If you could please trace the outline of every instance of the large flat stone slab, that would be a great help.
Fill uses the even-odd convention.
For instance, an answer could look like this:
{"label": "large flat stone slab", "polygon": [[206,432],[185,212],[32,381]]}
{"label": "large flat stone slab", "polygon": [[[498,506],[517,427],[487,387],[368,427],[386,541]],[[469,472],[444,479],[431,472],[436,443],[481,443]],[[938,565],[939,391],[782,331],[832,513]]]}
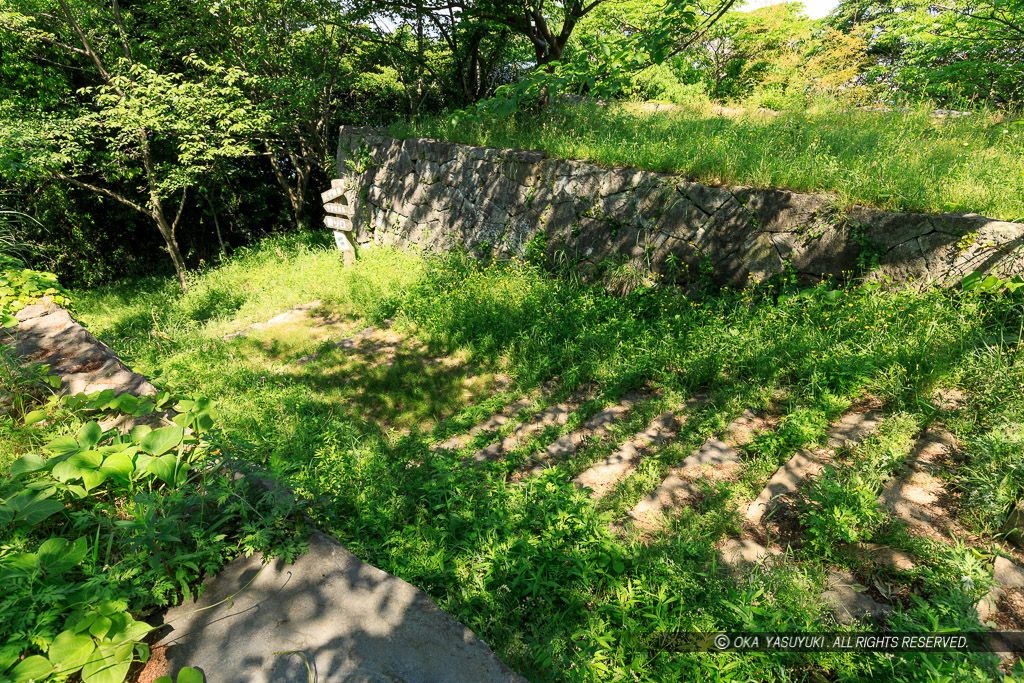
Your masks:
{"label": "large flat stone slab", "polygon": [[[630,518],[642,523],[648,523],[653,517],[670,509],[687,504],[688,500],[700,494],[700,487],[696,482],[701,479],[712,481],[729,477],[740,465],[740,455],[727,443],[738,441],[733,437],[744,433],[747,437],[753,414],[747,411],[725,428],[724,440],[714,437],[707,438],[700,448],[693,452],[668,474],[659,487],[644,496],[629,513]],[[701,402],[705,399],[696,399]]]}
{"label": "large flat stone slab", "polygon": [[234,560],[206,584],[200,600],[170,610],[165,618],[169,625],[157,644],[167,646],[166,657],[173,674],[186,665],[204,670],[208,680],[223,683],[308,683],[307,662],[319,683],[386,681],[524,681],[499,660],[478,636],[440,609],[423,591],[356,558],[334,540],[316,532],[310,537],[309,552],[290,565],[277,559],[264,566],[260,555]]}
{"label": "large flat stone slab", "polygon": [[0,337],[7,336],[6,342],[13,345],[17,354],[26,361],[49,364],[49,374],[61,377],[61,392],[70,395],[95,392],[110,389],[117,395],[128,393],[141,396],[157,395],[157,389],[142,376],[126,366],[113,351],[84,328],[64,308],[51,304],[36,304],[17,312],[18,327],[5,330]]}

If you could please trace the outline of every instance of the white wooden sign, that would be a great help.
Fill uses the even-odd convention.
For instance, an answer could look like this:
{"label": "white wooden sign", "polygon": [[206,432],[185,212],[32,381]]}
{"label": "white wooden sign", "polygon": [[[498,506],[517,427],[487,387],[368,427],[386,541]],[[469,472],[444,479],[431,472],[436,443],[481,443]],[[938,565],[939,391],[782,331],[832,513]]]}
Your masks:
{"label": "white wooden sign", "polygon": [[345,188],[341,186],[335,186],[321,194],[322,200],[325,204],[330,202],[338,197],[342,196],[345,192]]}
{"label": "white wooden sign", "polygon": [[323,205],[326,212],[332,214],[344,216],[348,216],[350,212],[348,204],[338,203],[328,203]]}
{"label": "white wooden sign", "polygon": [[344,232],[336,230],[334,232],[334,236],[337,247],[340,251],[354,251],[352,246]]}
{"label": "white wooden sign", "polygon": [[324,216],[324,222],[325,226],[336,231],[349,231],[353,230],[351,221],[347,217],[333,216]]}

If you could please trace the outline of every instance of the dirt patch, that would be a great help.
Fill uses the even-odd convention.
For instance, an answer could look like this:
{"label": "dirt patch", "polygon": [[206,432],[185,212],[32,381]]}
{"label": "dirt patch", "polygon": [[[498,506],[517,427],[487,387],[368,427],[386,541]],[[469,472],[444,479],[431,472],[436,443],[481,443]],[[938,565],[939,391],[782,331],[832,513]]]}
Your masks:
{"label": "dirt patch", "polygon": [[170,666],[166,656],[167,646],[161,645],[151,646],[150,657],[145,664],[137,663],[133,665],[128,674],[126,680],[132,683],[153,683],[162,676],[171,674]]}

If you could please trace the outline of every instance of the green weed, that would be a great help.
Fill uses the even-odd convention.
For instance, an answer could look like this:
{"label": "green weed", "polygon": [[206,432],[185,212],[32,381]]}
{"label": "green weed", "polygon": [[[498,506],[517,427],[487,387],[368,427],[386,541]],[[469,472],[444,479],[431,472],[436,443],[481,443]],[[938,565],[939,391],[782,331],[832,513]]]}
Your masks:
{"label": "green weed", "polygon": [[[739,582],[715,571],[714,545],[735,529],[735,512],[794,450],[819,444],[830,421],[867,394],[884,403],[891,416],[876,439],[840,455],[872,493],[844,503],[855,517],[823,531],[822,539],[889,533],[868,515],[879,488],[906,454],[915,434],[937,414],[929,399],[936,386],[960,386],[971,396],[970,418],[949,421],[963,439],[1024,417],[1015,346],[984,341],[1020,329],[1024,304],[1015,293],[887,290],[874,286],[820,286],[801,290],[787,281],[687,298],[675,289],[645,285],[622,297],[552,276],[535,265],[508,260],[481,264],[459,255],[433,259],[382,250],[365,250],[354,267],[341,269],[336,257],[308,236],[262,243],[238,259],[199,275],[186,297],[155,280],[80,294],[79,312],[93,330],[141,370],[170,386],[218,396],[226,443],[255,462],[268,464],[308,505],[309,514],[361,558],[424,588],[440,605],[487,640],[511,667],[536,680],[687,680],[699,678],[786,680],[798,678],[917,680],[926,659],[935,677],[993,678],[993,664],[983,656],[950,654],[889,657],[803,653],[701,654],[652,648],[662,632],[823,628],[825,614],[813,595],[824,579],[823,562],[812,552],[798,553]],[[539,410],[591,381],[602,391],[545,439],[573,429],[589,414],[633,387],[660,393],[606,441],[584,444],[574,456],[517,485],[508,478],[544,441],[533,439],[502,461],[471,469],[462,460],[490,440],[484,435],[456,452],[430,448],[527,393]],[[784,419],[745,448],[739,480],[709,486],[700,505],[681,511],[654,537],[619,535],[608,528],[669,470],[745,408],[765,409],[770,401]],[[676,407],[699,391],[710,397],[667,446],[651,454],[608,498],[596,504],[568,478],[603,457],[661,409]],[[934,554],[921,609],[906,608],[900,625],[908,630],[958,626],[983,580],[956,555]],[[383,319],[393,319],[392,330],[425,346],[408,346],[402,373],[387,382],[374,379],[371,353],[327,349],[327,343]],[[264,329],[250,339],[223,340],[223,334],[317,297],[325,302],[318,323]],[[430,375],[428,359],[436,355],[456,358],[474,373],[505,372],[512,382],[489,399],[461,388],[466,375]],[[274,372],[316,350],[326,353],[298,371]],[[976,583],[969,597],[960,583],[966,570]],[[525,411],[502,427],[502,435],[533,413]]]}
{"label": "green weed", "polygon": [[995,117],[977,116],[935,120],[928,105],[889,113],[861,111],[822,100],[806,110],[769,114],[754,110],[725,116],[701,106],[651,112],[632,104],[559,105],[542,117],[522,115],[480,123],[463,122],[453,128],[444,117],[394,125],[391,133],[399,137],[426,136],[475,145],[546,150],[552,157],[587,160],[607,167],[636,167],[658,172],[682,174],[699,182],[836,193],[847,204],[864,204],[887,209],[929,212],[970,211],[1005,220],[1024,219],[1024,133]]}

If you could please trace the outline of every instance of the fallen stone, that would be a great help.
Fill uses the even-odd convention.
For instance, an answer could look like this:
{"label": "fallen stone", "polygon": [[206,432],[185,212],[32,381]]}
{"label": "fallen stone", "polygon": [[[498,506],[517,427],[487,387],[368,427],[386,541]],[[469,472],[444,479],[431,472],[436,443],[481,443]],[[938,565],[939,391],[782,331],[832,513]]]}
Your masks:
{"label": "fallen stone", "polygon": [[857,583],[856,578],[847,570],[834,570],[829,572],[828,581],[828,589],[822,594],[822,598],[829,604],[838,623],[848,625],[866,619],[876,620],[886,616],[892,611],[892,607],[877,602],[864,592],[864,587]]}
{"label": "fallen stone", "polygon": [[993,620],[999,611],[998,607],[999,603],[1007,598],[1006,592],[997,585],[993,584],[990,587],[988,592],[975,604],[974,608],[980,622],[984,624]]}
{"label": "fallen stone", "polygon": [[1009,591],[1021,591],[1024,587],[1024,570],[1016,565],[1005,557],[999,556],[994,560],[992,583],[987,593],[974,606],[980,622],[984,623],[992,621],[1000,613],[1000,603],[1009,603]]}
{"label": "fallen stone", "polygon": [[1024,516],[1024,501],[1018,501],[1011,510],[1003,527],[1003,531],[1007,533],[1007,539],[1012,543],[1018,547],[1024,548]]}
{"label": "fallen stone", "polygon": [[110,389],[117,395],[128,393],[140,396],[156,395],[158,390],[140,374],[132,372],[113,351],[85,329],[65,310],[52,304],[27,306],[15,316],[19,321],[18,328],[8,328],[3,334],[7,336],[6,343],[13,344],[17,354],[29,362],[46,363],[49,367],[48,374],[61,378],[61,393],[71,395],[96,392]]}
{"label": "fallen stone", "polygon": [[480,638],[443,611],[423,591],[359,560],[334,540],[316,532],[309,538],[309,552],[290,565],[276,559],[265,565],[260,554],[230,562],[217,576],[207,581],[200,600],[175,607],[166,614],[167,626],[155,646],[167,646],[166,655],[172,674],[187,665],[204,671],[208,680],[229,683],[308,682],[307,664],[319,683],[359,681],[524,681],[500,661]]}
{"label": "fallen stone", "polygon": [[759,495],[748,507],[746,515],[746,522],[752,525],[760,525],[764,517],[775,505],[778,499],[795,495],[803,481],[808,477],[815,475],[822,469],[823,465],[811,451],[803,450],[796,453],[773,475]]}

